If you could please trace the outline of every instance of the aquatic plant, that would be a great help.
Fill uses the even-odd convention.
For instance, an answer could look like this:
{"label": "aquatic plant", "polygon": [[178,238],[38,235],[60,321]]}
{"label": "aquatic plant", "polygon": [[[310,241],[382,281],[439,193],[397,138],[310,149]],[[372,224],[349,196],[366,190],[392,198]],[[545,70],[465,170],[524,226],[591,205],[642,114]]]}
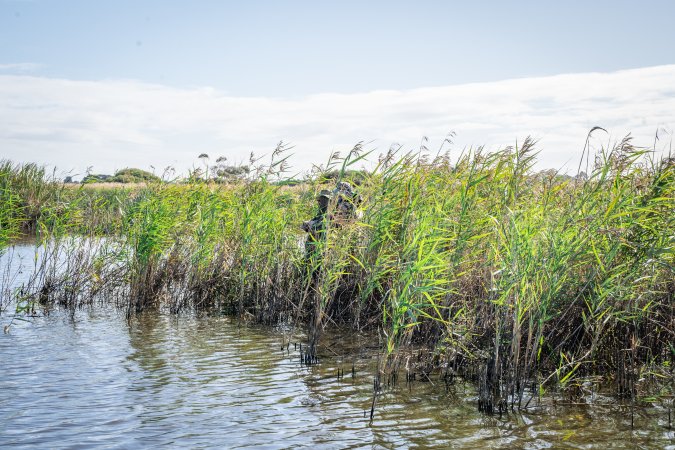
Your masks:
{"label": "aquatic plant", "polygon": [[[382,373],[396,374],[401,369],[424,376],[440,368],[447,380],[460,376],[478,383],[480,409],[488,413],[525,406],[542,392],[555,386],[573,394],[583,383],[609,383],[619,397],[633,398],[655,380],[672,380],[675,333],[675,163],[671,157],[656,158],[650,151],[634,147],[629,137],[602,151],[573,177],[554,171],[535,172],[536,152],[532,139],[490,154],[479,148],[466,150],[452,160],[446,153],[430,159],[421,152],[388,151],[373,171],[355,171],[351,168],[368,156],[359,144],[343,158],[334,154],[320,170],[295,187],[282,185],[287,148],[280,144],[267,167],[252,158],[246,177],[233,184],[208,183],[198,177],[182,185],[158,181],[130,189],[63,188],[52,184],[25,183],[38,191],[14,189],[2,177],[16,177],[24,168],[7,164],[0,174],[1,217],[5,242],[25,223],[33,223],[42,236],[51,236],[53,249],[69,235],[88,237],[68,243],[70,250],[47,257],[43,274],[23,290],[46,304],[57,302],[72,308],[100,299],[126,307],[129,314],[143,310],[209,310],[269,323],[287,322],[308,325],[308,361],[315,361],[322,328],[333,323],[379,331],[383,344]],[[311,216],[317,193],[357,174],[362,201],[358,219],[330,224],[311,256],[305,252],[300,224]],[[410,359],[411,348],[425,348],[427,357]],[[28,198],[42,198],[36,211]],[[68,271],[57,270],[69,261]]]}

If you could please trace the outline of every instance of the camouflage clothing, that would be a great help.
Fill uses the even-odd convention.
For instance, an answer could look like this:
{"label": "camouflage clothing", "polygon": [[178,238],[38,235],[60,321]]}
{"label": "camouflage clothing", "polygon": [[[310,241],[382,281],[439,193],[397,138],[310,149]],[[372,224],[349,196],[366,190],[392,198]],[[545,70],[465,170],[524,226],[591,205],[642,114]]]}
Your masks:
{"label": "camouflage clothing", "polygon": [[328,211],[328,207],[332,194],[330,191],[322,190],[317,199],[319,204],[319,211],[317,215],[310,220],[303,223],[302,228],[308,235],[305,244],[306,257],[311,257],[315,252],[318,246],[318,242],[324,239],[327,226],[327,222],[330,218]]}
{"label": "camouflage clothing", "polygon": [[318,244],[321,241],[325,238],[326,224],[327,214],[319,214],[310,220],[303,223],[303,230],[308,233],[305,243],[305,248],[306,256],[309,257],[317,250]]}
{"label": "camouflage clothing", "polygon": [[[344,222],[353,218],[356,216],[356,209],[361,200],[359,195],[355,194],[350,184],[346,182],[340,182],[333,191],[322,190],[317,199],[319,203],[319,211],[317,215],[310,220],[303,223],[302,228],[308,235],[305,244],[306,257],[309,258],[316,253],[318,247],[318,243],[324,239],[327,227],[329,222],[331,227],[339,228]],[[328,212],[330,203],[333,205],[330,215]]]}
{"label": "camouflage clothing", "polygon": [[336,197],[335,210],[335,215],[339,221],[349,220],[355,217],[356,210],[361,200],[360,196],[355,193],[351,185],[346,182],[340,182],[333,192],[334,199]]}

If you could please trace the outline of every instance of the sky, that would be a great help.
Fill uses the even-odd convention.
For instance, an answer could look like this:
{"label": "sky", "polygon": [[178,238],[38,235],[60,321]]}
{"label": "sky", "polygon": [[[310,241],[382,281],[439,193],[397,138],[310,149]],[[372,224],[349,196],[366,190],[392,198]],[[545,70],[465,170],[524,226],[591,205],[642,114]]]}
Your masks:
{"label": "sky", "polygon": [[448,133],[453,133],[450,154],[481,145],[492,151],[532,136],[538,141],[540,167],[575,169],[589,130],[600,125],[609,132],[594,134],[592,144],[599,149],[631,133],[637,146],[655,146],[668,150],[675,122],[675,1],[654,1],[386,1],[132,1],[0,0],[0,159],[56,166],[61,174],[110,173],[127,166],[160,171],[169,165],[182,172],[198,164],[197,155],[224,156],[233,163],[246,162],[251,151],[259,155],[269,154],[281,140],[293,146],[291,164],[299,172],[325,161],[332,150],[347,151],[362,140],[376,154],[396,145],[415,150],[426,136],[430,150],[440,147]]}

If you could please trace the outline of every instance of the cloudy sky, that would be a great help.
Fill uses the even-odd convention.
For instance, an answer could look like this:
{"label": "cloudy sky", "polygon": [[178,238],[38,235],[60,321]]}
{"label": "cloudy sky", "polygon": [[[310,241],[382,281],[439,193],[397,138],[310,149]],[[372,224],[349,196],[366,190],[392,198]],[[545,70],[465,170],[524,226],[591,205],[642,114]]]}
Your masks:
{"label": "cloudy sky", "polygon": [[410,150],[418,147],[423,136],[429,137],[428,147],[435,151],[448,133],[455,132],[451,152],[459,153],[464,147],[484,145],[490,150],[514,144],[530,134],[539,140],[540,166],[574,170],[590,128],[602,125],[610,134],[599,133],[592,142],[598,148],[631,133],[638,145],[652,146],[659,131],[658,149],[668,149],[675,124],[675,22],[675,1],[518,2],[382,1],[363,2],[235,1],[114,1],[0,0],[0,158],[57,166],[60,173],[82,174],[90,166],[99,174],[130,166],[160,170],[169,165],[181,172],[195,165],[201,152],[235,162],[246,161],[250,152],[270,153],[280,139],[294,145],[292,165],[299,172],[324,161],[332,150],[347,150],[361,140],[378,153],[397,143]]}

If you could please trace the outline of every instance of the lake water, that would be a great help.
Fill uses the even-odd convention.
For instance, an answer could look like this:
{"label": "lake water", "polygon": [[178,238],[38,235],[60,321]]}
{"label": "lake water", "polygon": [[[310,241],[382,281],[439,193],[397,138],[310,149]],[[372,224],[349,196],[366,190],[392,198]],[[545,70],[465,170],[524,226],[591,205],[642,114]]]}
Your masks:
{"label": "lake water", "polygon": [[[23,321],[14,321],[8,333],[0,335],[0,448],[281,448],[675,448],[675,433],[668,428],[668,411],[663,408],[637,408],[632,429],[629,408],[619,406],[537,407],[525,413],[490,418],[477,412],[475,394],[470,385],[459,384],[447,389],[441,381],[404,383],[385,389],[379,398],[373,423],[365,415],[370,409],[378,348],[372,338],[352,333],[330,332],[324,337],[320,363],[309,367],[300,364],[299,350],[293,344],[302,338],[296,335],[289,346],[281,349],[285,333],[280,329],[239,324],[233,318],[142,314],[127,321],[122,311],[99,307],[73,313],[58,310]],[[16,250],[11,264],[16,268],[22,255],[26,267],[31,267],[34,251],[28,244]],[[11,321],[11,311],[5,311],[0,318],[3,327]],[[0,257],[0,270],[8,265],[9,256]],[[12,283],[20,282],[30,270],[26,268]],[[338,368],[345,370],[344,378],[337,379]]]}

